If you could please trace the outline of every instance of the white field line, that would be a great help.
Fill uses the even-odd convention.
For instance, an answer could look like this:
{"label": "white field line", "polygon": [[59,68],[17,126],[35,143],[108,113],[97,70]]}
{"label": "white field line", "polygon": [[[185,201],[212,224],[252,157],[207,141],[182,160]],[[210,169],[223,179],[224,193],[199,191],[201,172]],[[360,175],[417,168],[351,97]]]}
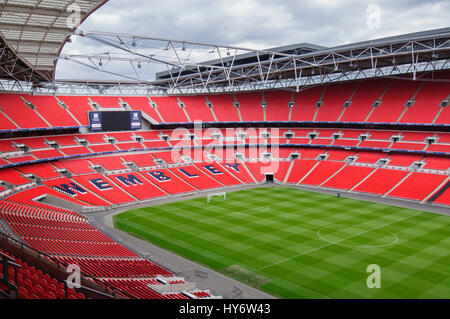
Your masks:
{"label": "white field line", "polygon": [[278,264],[280,264],[293,259],[310,253],[321,249],[344,241],[364,234],[369,232],[383,228],[392,225],[410,218],[415,217],[422,214],[423,213],[419,213],[393,222],[385,225],[368,230],[361,232],[343,239],[339,240],[335,242],[331,242],[328,244],[315,248],[291,257],[290,258],[286,258],[277,262],[261,267],[257,269],[258,271],[269,268]]}

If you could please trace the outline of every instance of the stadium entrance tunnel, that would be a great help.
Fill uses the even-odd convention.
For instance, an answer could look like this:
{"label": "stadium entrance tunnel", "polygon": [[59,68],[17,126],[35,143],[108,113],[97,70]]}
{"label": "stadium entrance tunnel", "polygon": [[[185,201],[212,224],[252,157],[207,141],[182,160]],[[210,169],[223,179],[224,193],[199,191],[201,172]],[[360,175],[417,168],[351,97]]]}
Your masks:
{"label": "stadium entrance tunnel", "polygon": [[265,174],[266,178],[266,182],[269,183],[273,183],[274,181],[274,175],[272,174]]}

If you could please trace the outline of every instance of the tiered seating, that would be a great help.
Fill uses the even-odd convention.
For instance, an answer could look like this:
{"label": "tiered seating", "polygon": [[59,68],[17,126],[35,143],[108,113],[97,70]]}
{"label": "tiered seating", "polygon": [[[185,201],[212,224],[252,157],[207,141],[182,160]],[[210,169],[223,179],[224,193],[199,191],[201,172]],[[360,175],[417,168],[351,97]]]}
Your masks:
{"label": "tiered seating", "polygon": [[413,150],[422,151],[426,146],[426,144],[425,143],[421,143],[403,142],[396,142],[392,144],[390,148],[392,149],[407,150]]}
{"label": "tiered seating", "polygon": [[206,100],[204,96],[184,96],[179,99],[184,103],[186,112],[188,113],[191,122],[199,121],[206,122],[214,122],[215,120],[210,109],[209,108],[206,103]]}
{"label": "tiered seating", "polygon": [[9,183],[16,185],[19,185],[31,183],[29,182],[31,181],[22,176],[22,174],[13,168],[7,168],[5,169],[1,169],[0,172],[0,180]]}
{"label": "tiered seating", "polygon": [[408,167],[413,164],[414,161],[420,161],[424,158],[422,156],[412,155],[405,155],[391,154],[389,157],[390,161],[389,161],[388,165],[393,166],[399,166]]}
{"label": "tiered seating", "polygon": [[315,167],[313,171],[301,181],[301,184],[314,185],[320,185],[330,177],[338,170],[346,164],[342,162],[326,161],[322,161],[319,165]]}
{"label": "tiered seating", "polygon": [[104,156],[100,157],[90,158],[90,162],[95,165],[100,165],[107,170],[123,170],[127,168],[123,163],[125,163],[124,162],[120,156]]}
{"label": "tiered seating", "polygon": [[[77,292],[71,288],[67,289],[67,294],[66,296],[65,284],[46,273],[43,272],[19,258],[16,258],[8,252],[6,252],[0,249],[0,252],[9,256],[13,262],[20,265],[21,267],[17,269],[17,282],[14,282],[14,271],[12,267],[8,268],[10,281],[18,287],[18,299],[85,299],[85,296],[81,292]],[[0,263],[0,274],[3,274],[3,265]],[[6,291],[6,289],[0,285],[0,290]]]}
{"label": "tiered seating", "polygon": [[133,137],[132,137],[134,133],[130,132],[108,132],[104,134],[108,137],[111,137],[115,139],[118,143],[124,142],[128,142],[133,141]]}
{"label": "tiered seating", "polygon": [[232,175],[225,169],[220,165],[216,163],[203,163],[201,164],[195,164],[196,167],[209,176],[214,179],[226,186],[229,186],[241,184],[241,182]]}
{"label": "tiered seating", "polygon": [[423,86],[415,98],[415,103],[409,107],[403,117],[401,118],[400,123],[432,123],[441,108],[440,105],[441,101],[447,98],[449,94],[450,90],[450,84],[443,82],[424,82]]}
{"label": "tiered seating", "polygon": [[91,242],[95,241],[104,242],[113,242],[112,240],[92,227],[92,229],[84,229],[80,230],[76,228],[71,228],[63,227],[58,223],[54,223],[54,226],[30,225],[19,223],[13,222],[9,222],[9,224],[17,234],[26,240],[31,237],[32,238],[41,238],[58,240],[79,241],[87,241]]}
{"label": "tiered seating", "polygon": [[30,137],[28,138],[22,138],[14,139],[13,141],[16,145],[20,145],[23,144],[27,146],[31,149],[47,149],[49,146],[44,142],[46,141],[45,138],[41,137]]}
{"label": "tiered seating", "polygon": [[52,188],[42,185],[32,188],[28,189],[24,191],[16,193],[8,197],[8,200],[18,203],[28,205],[31,207],[38,207],[48,211],[55,211],[56,209],[55,207],[49,206],[39,202],[34,201],[35,198],[38,198],[46,195],[50,195],[61,198],[70,202],[75,203],[79,205],[87,205],[75,198],[69,196],[58,192]]}
{"label": "tiered seating", "polygon": [[246,162],[245,165],[248,169],[252,175],[257,181],[257,182],[261,182],[265,180],[266,177],[265,174],[272,174],[277,171],[274,169],[278,167],[278,163],[273,163],[270,161],[256,161],[255,159],[255,162]]}
{"label": "tiered seating", "polygon": [[118,97],[108,96],[90,96],[90,100],[99,104],[102,109],[121,108],[121,105],[118,103],[120,102]]}
{"label": "tiered seating", "polygon": [[8,162],[13,164],[17,164],[29,162],[35,161],[37,160],[34,156],[28,155],[24,155],[26,156],[22,156],[8,157],[9,158],[5,159],[5,162]]}
{"label": "tiered seating", "polygon": [[92,133],[90,134],[78,134],[77,133],[76,138],[80,139],[84,139],[90,144],[104,144],[106,143],[105,134],[103,133]]}
{"label": "tiered seating", "polygon": [[117,186],[111,182],[108,178],[100,174],[96,173],[97,174],[90,174],[78,176],[73,176],[73,180],[85,188],[110,202],[115,204],[126,203],[135,201],[135,199],[123,191]]}
{"label": "tiered seating", "polygon": [[170,272],[153,263],[148,260],[139,258],[126,259],[120,258],[106,258],[74,257],[57,257],[57,259],[69,264],[77,264],[83,273],[99,278],[151,278],[157,276],[173,276]]}
{"label": "tiered seating", "polygon": [[340,121],[345,122],[364,122],[369,115],[373,108],[373,102],[379,99],[382,94],[386,88],[388,84],[388,80],[380,79],[364,81],[357,83],[358,87],[353,97],[352,98],[351,103],[346,109]]}
{"label": "tiered seating", "polygon": [[274,177],[277,181],[282,182],[283,182],[286,175],[290,166],[291,166],[291,161],[274,161],[275,164],[278,164],[278,167],[275,167],[274,172]]}
{"label": "tiered seating", "polygon": [[208,97],[209,101],[213,104],[213,110],[219,122],[236,122],[240,121],[238,113],[236,109],[233,104],[234,103],[234,99],[232,95],[227,94],[225,95],[209,95]]}
{"label": "tiered seating", "polygon": [[450,144],[445,145],[439,144],[432,144],[428,146],[426,150],[429,152],[437,152],[450,153]]}
{"label": "tiered seating", "polygon": [[56,254],[74,256],[84,256],[82,255],[101,257],[136,257],[137,255],[119,244],[115,243],[89,242],[82,241],[64,240],[25,238],[26,242],[36,249],[49,255]]}
{"label": "tiered seating", "polygon": [[385,155],[381,153],[371,152],[359,152],[356,154],[357,158],[355,162],[362,163],[374,164],[375,163],[380,159],[386,157]]}
{"label": "tiered seating", "polygon": [[146,285],[153,284],[159,284],[155,279],[102,279],[103,282],[110,284],[123,290],[133,295],[138,298],[147,299],[190,299],[183,294],[179,293],[175,294],[176,293],[161,294],[150,288]]}
{"label": "tiered seating", "polygon": [[[147,260],[142,259],[126,248],[116,243],[87,223],[85,218],[69,211],[61,210],[50,212],[40,208],[35,208],[31,211],[25,210],[25,206],[19,207],[14,203],[2,201],[0,205],[0,217],[5,220],[24,241],[36,249],[58,259],[65,264],[75,264],[79,265],[83,273],[99,278],[112,278],[104,281],[108,284],[114,283],[114,286],[122,288],[133,296],[140,298],[188,298],[180,294],[167,294],[162,295],[147,287],[140,287],[140,284],[159,284],[155,279],[149,279],[158,276],[173,276],[170,272]],[[18,277],[19,287],[19,298],[63,298],[64,287],[59,287],[45,275],[32,276],[33,283],[23,280],[21,273]],[[142,278],[136,283],[131,282],[125,287],[117,283],[117,278],[134,278]],[[75,291],[68,289],[68,298],[85,298],[81,293],[77,295]],[[40,286],[35,289],[35,284]]]}
{"label": "tiered seating", "polygon": [[139,173],[157,186],[162,189],[166,192],[170,194],[176,194],[192,192],[198,190],[192,186],[172,173],[169,169],[159,169],[158,170],[154,170],[142,172]]}
{"label": "tiered seating", "polygon": [[370,116],[366,122],[373,122],[396,123],[402,114],[405,110],[405,104],[408,100],[412,98],[414,94],[419,87],[419,81],[403,81],[400,80],[396,81],[392,81],[385,95],[383,96],[381,105],[375,108],[374,112]]}
{"label": "tiered seating", "polygon": [[315,138],[311,140],[310,144],[313,145],[331,145],[333,141],[331,138],[322,138],[318,137],[320,138]]}
{"label": "tiered seating", "polygon": [[193,292],[190,292],[190,293],[198,298],[206,298],[211,296],[208,292],[202,291],[197,291]]}
{"label": "tiered seating", "polygon": [[450,205],[450,188],[449,186],[434,202],[434,203],[446,205]]}
{"label": "tiered seating", "polygon": [[356,152],[352,151],[338,150],[339,151],[330,150],[328,151],[327,152],[327,156],[328,154],[327,160],[339,161],[343,161],[349,157],[350,156],[354,156]]}
{"label": "tiered seating", "polygon": [[438,187],[447,177],[446,175],[431,174],[427,173],[415,172],[405,180],[393,190],[388,194],[389,196],[405,198],[417,200],[422,200],[426,197]]}
{"label": "tiered seating", "polygon": [[65,156],[81,155],[85,155],[92,154],[91,149],[90,151],[87,147],[81,146],[77,146],[73,147],[65,147],[58,150]]}
{"label": "tiered seating", "polygon": [[360,142],[362,143],[359,143],[358,147],[367,148],[389,148],[392,142],[388,141],[379,141],[368,139],[366,140]]}
{"label": "tiered seating", "polygon": [[99,145],[89,145],[89,148],[95,153],[112,152],[116,152],[120,150],[120,149],[113,144],[101,144]]}
{"label": "tiered seating", "polygon": [[448,107],[444,107],[441,112],[437,118],[435,122],[435,124],[450,124],[450,107],[446,106]]}
{"label": "tiered seating", "polygon": [[446,171],[449,169],[450,169],[450,158],[444,158],[430,157],[426,157],[424,160],[426,163],[424,167],[424,168],[429,169],[434,169]]}
{"label": "tiered seating", "polygon": [[228,170],[231,174],[235,175],[238,179],[245,183],[254,183],[253,179],[246,169],[244,164],[242,162],[234,160],[235,161],[229,161],[225,160],[223,163],[223,167]]}
{"label": "tiered seating", "polygon": [[40,159],[50,159],[64,157],[64,154],[55,149],[45,149],[47,150],[42,150],[32,151],[31,153],[35,158]]}
{"label": "tiered seating", "polygon": [[127,162],[131,162],[135,164],[140,167],[147,167],[154,166],[157,164],[153,161],[153,157],[148,153],[144,153],[140,154],[136,154],[124,155],[121,157]]}
{"label": "tiered seating", "polygon": [[162,148],[169,147],[169,144],[165,141],[146,141],[141,143],[143,146],[144,144],[144,148]]}
{"label": "tiered seating", "polygon": [[77,183],[71,179],[67,178],[59,178],[55,179],[44,181],[45,185],[50,187],[57,192],[71,197],[83,202],[84,203],[92,205],[105,206],[109,206],[110,202],[107,201],[97,195],[93,192]]}
{"label": "tiered seating", "polygon": [[36,109],[45,119],[52,127],[65,127],[78,126],[78,124],[68,112],[58,104],[56,98],[52,96],[34,96],[28,95],[23,97],[37,107]]}
{"label": "tiered seating", "polygon": [[[182,158],[180,156],[179,152],[175,151],[170,151],[164,152],[155,152],[150,155],[152,155],[154,159],[161,159],[165,161],[166,163],[171,164],[178,163],[182,163],[184,162]],[[191,150],[187,150],[182,153],[185,155],[192,155],[191,158],[195,157],[192,154]]]}
{"label": "tiered seating", "polygon": [[239,94],[236,94],[236,99],[238,103],[239,101],[240,106],[239,108],[243,121],[264,121],[263,109],[261,105],[262,101],[262,97],[261,93],[243,93]]}
{"label": "tiered seating", "polygon": [[433,132],[416,132],[406,131],[402,131],[401,134],[403,136],[401,141],[404,142],[425,142],[425,140],[427,137],[431,137],[435,135],[435,133]]}
{"label": "tiered seating", "polygon": [[92,173],[93,171],[90,166],[92,165],[88,160],[84,159],[75,159],[73,160],[68,160],[53,162],[54,165],[60,169],[66,169],[70,172],[74,174],[79,174]]}
{"label": "tiered seating", "polygon": [[27,106],[19,95],[15,94],[2,94],[0,103],[1,111],[5,114],[15,123],[22,129],[31,128],[48,128],[49,126],[37,113],[36,111]]}
{"label": "tiered seating", "polygon": [[[450,160],[430,152],[450,152],[450,133],[405,131],[401,125],[396,129],[290,128],[288,122],[284,128],[206,129],[182,129],[176,134],[173,130],[52,135],[45,136],[5,138],[0,141],[0,165],[21,164],[25,161],[45,160],[75,155],[88,155],[84,158],[18,166],[0,170],[0,181],[27,189],[17,193],[12,189],[2,193],[8,199],[0,203],[0,217],[10,226],[9,230],[35,248],[66,262],[77,262],[88,273],[120,287],[137,297],[166,298],[188,298],[182,294],[160,294],[145,285],[158,283],[154,276],[171,276],[170,272],[142,258],[95,229],[80,215],[36,200],[47,196],[48,202],[54,196],[80,206],[107,206],[237,185],[263,182],[266,174],[273,173],[276,181],[373,194],[417,201],[430,200],[433,194],[439,194],[431,200],[437,204],[450,204],[450,190],[446,190]],[[449,95],[447,82],[409,81],[378,79],[303,88],[301,92],[273,91],[202,96],[152,97],[22,96],[35,105],[36,109],[26,106],[21,96],[16,94],[1,94],[0,129],[41,128],[88,125],[87,111],[92,110],[89,101],[98,102],[101,108],[122,108],[121,102],[127,102],[131,109],[144,111],[144,118],[166,123],[201,121],[286,121],[316,121],[415,123],[450,123],[449,107],[440,108],[439,103]],[[302,148],[243,147],[247,143],[288,144],[309,144]],[[199,148],[169,149],[180,146],[208,145],[232,146],[226,149]],[[43,179],[43,184],[33,188],[25,174],[33,174]],[[66,168],[74,176],[62,178],[55,168]],[[90,165],[101,165],[108,171],[104,174],[95,173]],[[198,290],[187,296],[210,297],[209,292]],[[131,171],[124,162],[132,162],[145,170]],[[30,153],[18,152],[19,143],[30,147]],[[381,168],[374,164],[381,159],[388,159],[387,165]],[[274,155],[271,160],[261,161],[262,152]],[[425,162],[423,169],[411,167],[414,162]],[[293,161],[287,160],[294,151],[301,157]],[[428,137],[438,137],[437,142],[427,146]],[[226,140],[213,138],[213,132],[220,132]],[[244,162],[235,158],[236,151],[244,154]],[[405,102],[414,97],[416,103],[405,108]],[[371,103],[382,98],[382,104],[374,109]],[[414,154],[394,152],[399,150],[422,151]],[[240,130],[249,136],[243,140],[237,137]],[[23,295],[42,296],[32,289]],[[291,132],[296,135],[287,141],[284,132]],[[169,134],[170,142],[163,141],[160,134]],[[381,148],[385,150],[370,152],[361,148]],[[57,104],[58,100],[66,102],[68,110]],[[78,139],[86,139],[88,146],[79,145]],[[48,142],[57,142],[60,148],[53,149]],[[319,161],[318,154],[327,154],[326,160]],[[208,155],[217,155],[217,159],[210,163]],[[265,131],[272,135],[267,139],[261,137]],[[356,156],[356,162],[348,162],[349,156]],[[118,143],[111,144],[107,137],[113,137]],[[400,136],[400,140],[393,143],[392,136]],[[239,110],[232,104],[235,100],[240,104]],[[368,134],[368,139],[362,141],[361,134]],[[343,149],[335,149],[336,146],[356,147]],[[308,133],[316,133],[316,138],[310,138]],[[143,138],[142,142],[136,142],[137,135]],[[345,107],[344,102],[351,100],[350,106]],[[316,103],[320,100],[324,103],[319,108]],[[165,161],[169,166],[159,163],[158,159]],[[289,105],[291,101],[296,105],[290,110]],[[110,152],[114,154],[95,154],[91,153]],[[262,101],[267,103],[265,110],[261,105]],[[184,110],[177,102],[185,104]],[[192,141],[189,134],[196,134]],[[2,185],[1,191],[10,186]],[[212,102],[212,110],[206,103]],[[342,134],[337,140],[335,133]]]}
{"label": "tiered seating", "polygon": [[346,166],[337,174],[331,178],[321,186],[325,187],[341,189],[349,190],[351,189],[371,173],[375,168],[371,167],[350,166]]}
{"label": "tiered seating", "polygon": [[17,150],[14,146],[12,142],[12,140],[8,139],[3,139],[1,140],[0,141],[0,152],[2,153],[13,152],[17,152]]}
{"label": "tiered seating", "polygon": [[145,148],[146,147],[142,144],[138,142],[129,142],[127,143],[119,143],[115,144],[119,150],[141,150]]}
{"label": "tiered seating", "polygon": [[319,109],[316,116],[315,121],[338,121],[341,115],[344,110],[344,103],[349,100],[355,88],[355,84],[351,82],[341,84],[329,85],[325,87],[325,93],[323,99],[323,105]]}
{"label": "tiered seating", "polygon": [[34,164],[22,166],[20,166],[16,169],[25,174],[33,174],[38,176],[43,179],[48,179],[61,177],[60,176],[55,170],[57,168],[50,163],[40,163],[38,164]]}
{"label": "tiered seating", "polygon": [[288,91],[269,91],[264,93],[264,97],[267,104],[266,109],[266,115],[267,121],[289,121],[289,103],[291,100],[291,93]]}
{"label": "tiered seating", "polygon": [[2,112],[3,108],[3,103],[0,103],[0,130],[13,130],[20,129],[20,127],[14,123]]}
{"label": "tiered seating", "polygon": [[93,108],[89,104],[89,100],[87,96],[58,96],[57,98],[68,106],[68,110],[77,120],[81,125],[85,126],[89,125],[89,121],[88,114],[89,111],[93,111]]}
{"label": "tiered seating", "polygon": [[121,98],[123,102],[128,103],[128,104],[132,110],[142,111],[155,121],[158,122],[163,122],[153,107],[150,106],[150,102],[148,98],[149,97],[127,96]]}
{"label": "tiered seating", "polygon": [[167,193],[163,191],[137,173],[132,172],[128,173],[111,175],[108,175],[108,178],[121,188],[139,200],[144,200],[158,197],[167,196]]}
{"label": "tiered seating", "polygon": [[292,114],[291,119],[293,121],[313,121],[317,108],[316,104],[320,99],[323,91],[323,87],[319,86],[314,87],[310,87],[305,90],[298,93],[294,93],[294,99],[295,105],[292,110]]}
{"label": "tiered seating", "polygon": [[288,178],[287,183],[297,183],[317,164],[317,160],[313,159],[296,159],[294,162],[291,172]]}
{"label": "tiered seating", "polygon": [[178,123],[189,122],[181,107],[178,104],[178,99],[175,97],[151,97],[152,101],[159,107],[157,109],[163,120],[163,122],[172,123]]}
{"label": "tiered seating", "polygon": [[401,181],[409,173],[406,171],[400,171],[380,168],[356,188],[355,187],[355,191],[383,195],[386,193]]}
{"label": "tiered seating", "polygon": [[69,147],[78,146],[80,145],[76,142],[75,137],[74,135],[58,135],[54,136],[47,136],[46,139],[48,141],[52,141],[57,143],[61,146],[59,147]]}
{"label": "tiered seating", "polygon": [[225,186],[216,180],[216,179],[207,175],[200,170],[194,165],[184,166],[180,168],[170,168],[170,171],[176,175],[181,179],[182,179],[187,183],[193,186],[197,189],[202,189],[217,188]]}

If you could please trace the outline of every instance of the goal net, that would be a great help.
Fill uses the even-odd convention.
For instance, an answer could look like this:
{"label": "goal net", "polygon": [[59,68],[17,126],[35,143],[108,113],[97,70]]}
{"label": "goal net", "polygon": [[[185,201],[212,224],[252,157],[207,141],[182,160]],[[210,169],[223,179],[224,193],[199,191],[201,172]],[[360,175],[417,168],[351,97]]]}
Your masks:
{"label": "goal net", "polygon": [[209,194],[207,196],[207,203],[209,203],[212,199],[214,197],[220,197],[226,200],[226,192],[219,192],[221,193],[217,193]]}

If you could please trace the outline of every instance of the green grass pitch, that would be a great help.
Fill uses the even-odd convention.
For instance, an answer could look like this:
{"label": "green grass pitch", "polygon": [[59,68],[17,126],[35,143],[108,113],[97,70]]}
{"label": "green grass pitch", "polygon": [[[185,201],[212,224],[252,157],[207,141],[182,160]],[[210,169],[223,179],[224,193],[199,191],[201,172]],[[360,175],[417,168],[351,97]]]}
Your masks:
{"label": "green grass pitch", "polygon": [[[116,227],[243,282],[281,298],[450,298],[450,217],[443,215],[334,196],[325,194],[284,187],[267,187],[227,193],[227,200],[215,196],[208,205],[205,197],[129,211],[115,216]],[[366,270],[372,263],[380,266],[380,288],[368,288],[366,282],[371,273]]]}

